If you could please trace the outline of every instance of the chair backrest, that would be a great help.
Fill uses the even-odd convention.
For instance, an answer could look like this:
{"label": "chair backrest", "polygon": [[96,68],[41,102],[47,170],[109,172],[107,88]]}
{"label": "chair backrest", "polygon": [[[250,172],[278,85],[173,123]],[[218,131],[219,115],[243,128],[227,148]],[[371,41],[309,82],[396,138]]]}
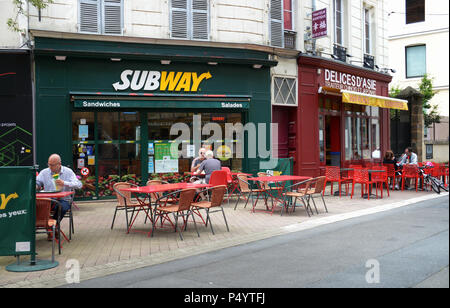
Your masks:
{"label": "chair backrest", "polygon": [[242,193],[243,192],[249,192],[251,190],[248,183],[248,176],[244,174],[238,174],[237,176],[239,183],[239,187]]}
{"label": "chair backrest", "polygon": [[379,170],[384,172],[375,172],[371,175],[373,180],[379,180],[386,181],[388,177],[388,172],[387,167],[383,166],[374,166],[373,165],[372,170]]}
{"label": "chair backrest", "polygon": [[[163,181],[161,180],[149,180],[148,182],[147,180],[146,186],[159,185],[163,184]],[[161,197],[161,194],[159,193],[154,193],[150,195],[150,198],[153,203],[154,202],[159,198]]]}
{"label": "chair backrest", "polygon": [[214,207],[219,206],[222,204],[227,187],[224,185],[220,185],[213,188],[212,187],[211,202],[211,207]]}
{"label": "chair backrest", "polygon": [[227,177],[227,172],[222,170],[218,171],[216,171],[212,172],[212,173],[209,180],[209,184],[213,186],[223,185],[227,185],[228,184]]}
{"label": "chair backrest", "polygon": [[52,200],[51,199],[43,198],[37,198],[36,201],[36,228],[47,228],[48,226],[48,222],[50,218],[51,208],[51,204]]}
{"label": "chair backrest", "polygon": [[[268,182],[264,182],[260,181],[258,183],[260,187],[261,188],[266,189],[270,189],[270,186]],[[266,177],[271,175],[266,174],[268,173],[262,172],[258,172],[257,175],[259,177]]]}
{"label": "chair backrest", "polygon": [[178,201],[179,211],[182,211],[189,210],[194,199],[196,191],[196,189],[183,189],[185,190],[181,190],[180,193],[179,199]]}
{"label": "chair backrest", "polygon": [[222,167],[221,169],[222,171],[226,171],[227,173],[227,180],[228,184],[232,183],[233,181],[231,170],[227,167]]}
{"label": "chair backrest", "polygon": [[390,177],[394,177],[395,175],[395,168],[393,164],[382,164],[384,165],[382,166],[387,168],[387,176]]}
{"label": "chair backrest", "polygon": [[131,192],[121,191],[122,189],[131,187],[131,184],[124,182],[118,182],[113,185],[113,188],[116,193],[116,196],[118,200],[119,205],[124,206],[127,204],[131,204]]}
{"label": "chair backrest", "polygon": [[354,171],[353,181],[356,183],[365,183],[369,181],[369,174],[367,169],[359,168],[355,168]]}
{"label": "chair backrest", "polygon": [[406,177],[417,177],[418,175],[418,166],[416,165],[407,164],[403,165],[402,175]]}
{"label": "chair backrest", "polygon": [[314,179],[315,185],[314,189],[312,193],[316,194],[321,193],[322,193],[325,187],[325,182],[326,178],[325,176],[321,176]]}
{"label": "chair backrest", "polygon": [[327,181],[333,181],[331,180],[338,181],[340,178],[340,168],[336,166],[327,166],[326,169],[325,174],[325,178],[326,176]]}

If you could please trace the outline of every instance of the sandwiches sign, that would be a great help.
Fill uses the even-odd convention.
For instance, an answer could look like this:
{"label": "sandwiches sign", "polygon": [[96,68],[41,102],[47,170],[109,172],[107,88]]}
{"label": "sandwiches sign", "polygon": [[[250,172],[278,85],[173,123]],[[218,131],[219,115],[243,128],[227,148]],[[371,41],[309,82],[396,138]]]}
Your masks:
{"label": "sandwiches sign", "polygon": [[210,72],[203,73],[199,75],[195,72],[154,71],[124,70],[121,74],[121,80],[113,84],[112,85],[115,91],[123,91],[129,89],[136,91],[142,90],[147,91],[153,91],[160,90],[158,91],[183,92],[195,92],[199,91],[199,87],[204,80],[212,79],[212,76]]}

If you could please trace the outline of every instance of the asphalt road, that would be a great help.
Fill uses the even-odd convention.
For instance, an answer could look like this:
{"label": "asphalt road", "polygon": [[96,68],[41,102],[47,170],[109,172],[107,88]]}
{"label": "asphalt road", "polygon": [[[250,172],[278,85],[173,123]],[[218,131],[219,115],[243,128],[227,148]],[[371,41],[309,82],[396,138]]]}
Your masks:
{"label": "asphalt road", "polygon": [[178,287],[201,288],[205,287],[220,288],[246,288],[303,287],[311,288],[346,287],[368,288],[399,287],[449,287],[449,196],[440,198],[384,212],[327,225],[309,230],[297,232],[260,241],[132,271],[85,281],[64,287],[104,287],[155,288]]}

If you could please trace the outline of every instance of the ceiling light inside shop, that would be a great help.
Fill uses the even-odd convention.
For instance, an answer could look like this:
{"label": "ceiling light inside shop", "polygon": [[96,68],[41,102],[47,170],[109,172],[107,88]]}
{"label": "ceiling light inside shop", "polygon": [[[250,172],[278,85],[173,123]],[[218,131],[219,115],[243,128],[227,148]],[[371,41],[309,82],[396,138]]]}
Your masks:
{"label": "ceiling light inside shop", "polygon": [[208,62],[208,65],[213,65],[214,66],[218,64],[217,62]]}
{"label": "ceiling light inside shop", "polygon": [[169,60],[161,60],[161,64],[164,65],[168,65],[172,62]]}
{"label": "ceiling light inside shop", "polygon": [[118,62],[121,61],[121,58],[110,58],[110,60],[114,62]]}
{"label": "ceiling light inside shop", "polygon": [[59,61],[65,61],[66,60],[66,56],[55,56],[55,59]]}
{"label": "ceiling light inside shop", "polygon": [[255,69],[259,69],[263,66],[260,64],[254,64],[253,67]]}

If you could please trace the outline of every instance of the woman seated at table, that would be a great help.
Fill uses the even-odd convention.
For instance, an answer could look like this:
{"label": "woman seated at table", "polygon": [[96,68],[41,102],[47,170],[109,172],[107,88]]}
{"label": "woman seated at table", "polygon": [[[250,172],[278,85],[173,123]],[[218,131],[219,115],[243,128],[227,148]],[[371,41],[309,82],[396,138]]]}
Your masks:
{"label": "woman seated at table", "polygon": [[[384,156],[383,163],[384,164],[392,164],[394,167],[395,172],[399,175],[399,169],[400,169],[395,158],[393,151],[389,150],[387,151],[386,152]],[[395,183],[395,189],[399,190],[399,187],[397,183]]]}

